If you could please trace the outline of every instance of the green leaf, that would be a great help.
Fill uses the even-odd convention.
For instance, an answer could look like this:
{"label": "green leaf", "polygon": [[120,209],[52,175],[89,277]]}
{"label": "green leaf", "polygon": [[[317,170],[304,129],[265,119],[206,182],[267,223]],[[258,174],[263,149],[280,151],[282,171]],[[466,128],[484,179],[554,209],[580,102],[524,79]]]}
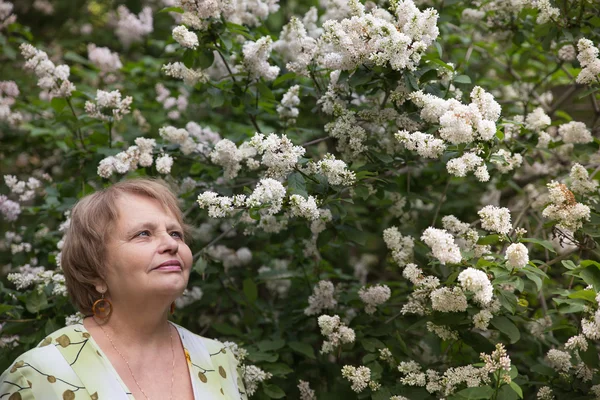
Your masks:
{"label": "green leaf", "polygon": [[274,362],[278,360],[279,356],[278,354],[274,353],[270,353],[258,351],[254,351],[250,350],[248,352],[248,357],[251,361],[256,362]]}
{"label": "green leaf", "polygon": [[253,303],[257,300],[258,294],[258,290],[256,285],[252,279],[250,278],[246,278],[243,282],[243,291],[248,300],[252,303]]}
{"label": "green leaf", "polygon": [[13,309],[14,307],[15,306],[4,304],[0,304],[0,315],[1,315]]}
{"label": "green leaf", "polygon": [[517,394],[519,397],[519,398],[523,399],[523,392],[519,385],[518,385],[513,381],[511,381],[509,385]]}
{"label": "green leaf", "polygon": [[588,285],[592,285],[595,291],[598,292],[600,291],[600,269],[593,265],[586,268],[580,272],[580,276]]}
{"label": "green leaf", "polygon": [[600,363],[599,356],[597,350],[595,346],[588,346],[588,349],[584,352],[583,353],[580,349],[579,354],[586,365],[592,369],[600,367]]}
{"label": "green leaf", "polygon": [[542,240],[534,238],[523,238],[519,241],[524,242],[528,242],[537,244],[542,246],[548,250],[553,253],[557,253],[556,252],[553,247],[552,243],[546,240]]}
{"label": "green leaf", "polygon": [[61,112],[67,105],[68,104],[66,99],[61,97],[56,97],[51,100],[51,105],[57,114]]}
{"label": "green leaf", "polygon": [[35,290],[29,294],[26,301],[26,309],[31,313],[36,313],[47,306],[48,304],[47,298],[45,293]]}
{"label": "green leaf", "polygon": [[481,387],[473,387],[464,389],[458,392],[453,396],[449,399],[458,400],[471,400],[490,399],[493,395],[495,390],[490,387],[486,385]]}
{"label": "green leaf", "polygon": [[210,326],[218,332],[225,335],[232,335],[240,337],[244,337],[244,335],[239,329],[232,326],[226,323],[220,323],[216,322],[218,323],[214,323]]}
{"label": "green leaf", "polygon": [[584,299],[590,302],[595,303],[595,298],[596,292],[592,290],[580,290],[575,292],[568,295],[569,298],[574,299]]}
{"label": "green leaf", "polygon": [[283,377],[294,372],[294,370],[290,368],[287,364],[281,363],[269,363],[267,364],[261,365],[261,368],[275,376],[279,376]]}
{"label": "green leaf", "polygon": [[316,357],[314,353],[314,349],[308,344],[296,341],[288,342],[288,346],[293,350],[298,353],[303,355],[311,359],[316,359]]}
{"label": "green leaf", "polygon": [[202,257],[200,257],[195,264],[193,270],[196,272],[201,275],[204,274],[208,265],[207,261]]}
{"label": "green leaf", "polygon": [[378,339],[374,338],[365,338],[361,340],[362,347],[363,346],[364,347],[366,351],[373,352],[377,351],[379,348],[383,348],[386,347],[385,344]]}
{"label": "green leaf", "polygon": [[306,190],[306,182],[304,176],[298,172],[293,172],[288,177],[288,189],[291,194],[297,194],[307,198],[308,194]]}
{"label": "green leaf", "polygon": [[562,260],[561,262],[564,267],[570,270],[576,269],[577,267],[572,260]]}
{"label": "green leaf", "polygon": [[488,235],[479,239],[477,242],[477,244],[482,245],[494,244],[498,242],[499,238],[499,235],[493,234],[495,235]]}
{"label": "green leaf", "polygon": [[519,330],[515,324],[511,320],[506,317],[502,316],[498,316],[492,319],[491,324],[493,326],[501,332],[508,336],[511,344],[516,343],[520,338],[520,334]]}
{"label": "green leaf", "polygon": [[543,282],[541,278],[539,276],[532,272],[527,270],[523,270],[523,271],[527,277],[529,279],[534,282],[536,286],[538,291],[540,291],[541,290],[543,286]]}
{"label": "green leaf", "polygon": [[279,340],[264,340],[262,341],[257,343],[257,345],[261,351],[269,351],[278,350],[285,346],[285,340],[281,339],[277,339]]}
{"label": "green leaf", "polygon": [[208,49],[199,53],[198,57],[197,58],[198,67],[202,69],[206,69],[213,65],[214,61],[214,54],[212,50]]}
{"label": "green leaf", "polygon": [[459,75],[455,77],[454,76],[453,82],[456,83],[467,84],[471,84],[472,82],[470,77],[466,75]]}
{"label": "green leaf", "polygon": [[279,399],[285,397],[285,392],[279,387],[275,385],[271,384],[263,383],[263,389],[265,394],[271,398],[275,399]]}
{"label": "green leaf", "polygon": [[166,13],[171,12],[183,14],[184,12],[184,10],[180,7],[167,7],[162,9],[157,13]]}
{"label": "green leaf", "polygon": [[374,400],[389,400],[392,395],[388,388],[382,387],[371,395],[371,399]]}

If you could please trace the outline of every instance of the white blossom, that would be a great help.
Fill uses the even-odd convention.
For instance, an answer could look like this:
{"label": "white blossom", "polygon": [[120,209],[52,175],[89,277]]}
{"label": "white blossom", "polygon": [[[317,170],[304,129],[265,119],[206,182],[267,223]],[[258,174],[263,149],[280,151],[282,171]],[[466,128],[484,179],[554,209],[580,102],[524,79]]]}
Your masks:
{"label": "white blossom", "polygon": [[578,53],[577,58],[583,68],[578,75],[576,81],[581,84],[592,84],[600,82],[600,59],[598,58],[599,50],[597,46],[595,46],[593,42],[585,38],[581,38],[578,42],[577,46],[578,48]]}
{"label": "white blossom", "polygon": [[290,209],[292,216],[297,216],[305,218],[309,220],[316,220],[320,216],[316,200],[313,196],[309,195],[306,199],[299,195],[293,194],[295,195],[290,196]]}
{"label": "white blossom", "polygon": [[115,52],[111,52],[109,48],[105,47],[97,47],[95,44],[91,43],[87,47],[89,60],[104,73],[109,73],[114,72],[122,68],[123,66],[119,58],[119,54]]}
{"label": "white blossom", "polygon": [[198,37],[195,33],[188,30],[184,25],[181,25],[173,28],[172,33],[173,39],[177,42],[183,47],[191,49],[196,49],[199,44]]}
{"label": "white blossom", "polygon": [[552,349],[547,352],[546,358],[547,357],[548,364],[558,372],[563,372],[567,373],[572,366],[571,361],[571,357],[569,353],[555,349]]}
{"label": "white blossom", "polygon": [[554,21],[555,22],[557,18],[560,14],[560,10],[556,7],[552,7],[549,0],[537,0],[534,4],[539,11],[536,21],[539,24],[543,24],[550,21]]}
{"label": "white blossom", "polygon": [[305,153],[305,148],[301,146],[295,146],[284,134],[279,137],[273,133],[266,136],[257,132],[248,144],[255,149],[258,154],[262,156],[261,163],[268,168],[266,172],[267,176],[277,179],[284,179],[295,167],[300,159]]}
{"label": "white blossom", "polygon": [[598,181],[590,179],[588,171],[581,165],[576,162],[571,169],[570,173],[571,185],[571,189],[574,193],[582,195],[594,193],[598,191]]}
{"label": "white blossom", "polygon": [[300,89],[300,85],[295,85],[290,87],[283,97],[281,103],[277,107],[277,111],[281,119],[287,124],[293,125],[296,121],[296,119],[299,115],[299,111],[297,107],[300,103],[299,95]]}
{"label": "white blossom", "polygon": [[[305,28],[305,24],[296,17],[292,16],[289,23],[284,26],[279,36],[279,40],[273,43],[273,49],[282,54],[285,61],[287,62],[286,67],[287,69],[300,75],[308,76],[308,66],[312,63],[317,47],[317,41],[312,37],[308,35]],[[316,13],[316,8],[312,7],[312,8]]]}
{"label": "white blossom", "polygon": [[152,9],[149,7],[144,7],[142,10],[137,16],[130,11],[125,5],[120,5],[117,9],[117,17],[115,33],[125,48],[128,48],[132,43],[141,42],[144,38],[146,36],[153,32],[153,22]]}
{"label": "white blossom", "polygon": [[162,155],[157,158],[155,163],[157,171],[162,174],[169,174],[173,165],[173,159],[170,155],[166,154]]}
{"label": "white blossom", "polygon": [[337,347],[343,344],[353,343],[355,340],[355,331],[349,328],[342,323],[338,315],[332,317],[327,315],[321,315],[318,319],[318,324],[321,330],[322,335],[326,336],[327,340],[324,341],[322,345],[321,354],[325,354],[333,352]]}
{"label": "white blossom", "polygon": [[322,280],[313,288],[313,293],[308,299],[309,306],[303,311],[307,315],[313,315],[321,313],[325,309],[332,309],[336,307],[337,303],[334,297],[335,291],[333,283],[328,281]]}
{"label": "white blossom", "polygon": [[131,110],[130,107],[133,99],[130,95],[121,100],[121,94],[119,90],[108,92],[101,90],[97,90],[96,95],[96,102],[86,101],[85,106],[85,111],[92,117],[104,121],[118,121],[122,119],[124,115],[129,114]]}
{"label": "white blossom", "polygon": [[71,96],[72,92],[76,90],[75,86],[69,81],[70,69],[67,65],[60,65],[56,66],[48,57],[46,53],[38,49],[27,43],[23,43],[20,47],[21,53],[27,60],[23,69],[33,71],[38,78],[38,86],[45,90],[48,90],[50,97],[67,97]]}
{"label": "white blossom", "polygon": [[507,247],[506,252],[505,259],[507,260],[507,264],[512,267],[517,269],[525,267],[529,262],[528,248],[524,244],[520,243],[512,243]]}
{"label": "white blossom", "polygon": [[459,247],[455,244],[453,236],[444,230],[431,227],[428,227],[423,233],[421,240],[425,242],[432,250],[433,256],[439,260],[441,264],[451,263],[452,264],[460,263],[462,259]]}
{"label": "white blossom", "polygon": [[467,310],[467,299],[460,287],[454,287],[451,289],[446,287],[442,287],[431,292],[430,296],[432,304],[432,308],[437,311],[444,312],[461,312]]}
{"label": "white blossom", "polygon": [[564,143],[579,143],[583,144],[592,142],[593,140],[591,133],[583,122],[573,121],[565,124],[560,125],[558,129],[558,134],[562,139]]}
{"label": "white blossom", "polygon": [[255,42],[253,41],[248,41],[244,43],[242,51],[244,56],[243,61],[243,67],[249,74],[251,79],[256,80],[263,78],[266,80],[274,80],[278,75],[280,70],[279,67],[270,65],[268,62],[272,49],[272,39],[268,36],[263,36]]}
{"label": "white blossom", "polygon": [[563,184],[553,181],[547,184],[551,203],[542,211],[542,215],[546,218],[557,221],[558,225],[569,231],[575,231],[582,227],[584,221],[590,220],[590,210],[589,206],[577,202],[572,192]]}
{"label": "white blossom", "polygon": [[178,79],[182,79],[186,85],[193,86],[197,84],[198,82],[202,83],[206,83],[208,79],[207,75],[200,69],[194,70],[186,67],[183,63],[179,62],[166,64],[162,67],[162,71],[167,75],[174,78]]}
{"label": "white blossom", "polygon": [[461,272],[458,276],[458,280],[462,288],[475,294],[474,299],[483,306],[487,305],[491,302],[493,295],[493,287],[485,272],[469,267]]}
{"label": "white blossom", "polygon": [[371,372],[369,368],[364,366],[357,367],[346,365],[342,369],[342,376],[347,379],[351,382],[351,389],[358,393],[362,392],[368,385],[370,381],[370,376]]}
{"label": "white blossom", "polygon": [[386,285],[377,284],[379,285],[372,286],[368,288],[364,287],[361,288],[358,293],[360,298],[365,304],[365,312],[368,314],[374,314],[376,310],[376,306],[380,305],[387,301],[391,297],[391,292],[390,288]]}
{"label": "white blossom", "polygon": [[512,229],[510,212],[507,208],[503,207],[502,208],[491,205],[487,205],[477,212],[480,217],[482,228],[490,232],[495,232],[501,234],[508,234]]}
{"label": "white blossom", "polygon": [[400,130],[395,135],[396,139],[402,143],[408,150],[415,151],[422,157],[429,158],[438,158],[442,155],[446,148],[446,145],[443,140],[435,138],[433,135],[424,133],[418,131],[411,133],[405,130]]}
{"label": "white blossom", "polygon": [[244,386],[248,395],[251,396],[255,393],[258,388],[259,383],[263,382],[271,378],[272,374],[265,371],[258,367],[254,365],[242,365],[240,368],[242,377],[244,382]]}
{"label": "white blossom", "polygon": [[389,250],[392,250],[392,257],[397,264],[401,267],[405,266],[411,261],[413,257],[414,239],[409,236],[403,236],[399,231],[397,227],[391,227],[384,230],[383,234],[383,238]]}

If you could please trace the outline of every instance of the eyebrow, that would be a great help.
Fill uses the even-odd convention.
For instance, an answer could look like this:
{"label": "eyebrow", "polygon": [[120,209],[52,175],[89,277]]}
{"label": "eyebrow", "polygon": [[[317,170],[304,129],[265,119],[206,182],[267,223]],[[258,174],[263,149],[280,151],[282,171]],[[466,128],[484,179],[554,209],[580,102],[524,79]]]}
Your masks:
{"label": "eyebrow", "polygon": [[[131,236],[138,232],[142,230],[156,230],[157,228],[157,224],[151,222],[147,222],[135,226],[127,232],[127,236]],[[179,223],[170,223],[168,224],[167,225],[167,230],[174,230],[181,231],[183,234],[183,229],[180,225]]]}

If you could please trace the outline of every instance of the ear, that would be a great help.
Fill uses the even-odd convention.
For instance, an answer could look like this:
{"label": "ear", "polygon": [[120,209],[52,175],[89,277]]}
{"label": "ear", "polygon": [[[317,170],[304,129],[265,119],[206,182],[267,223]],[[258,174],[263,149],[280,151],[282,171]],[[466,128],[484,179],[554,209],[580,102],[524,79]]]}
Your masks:
{"label": "ear", "polygon": [[99,293],[103,294],[107,292],[107,286],[105,282],[99,282],[95,284],[96,291]]}

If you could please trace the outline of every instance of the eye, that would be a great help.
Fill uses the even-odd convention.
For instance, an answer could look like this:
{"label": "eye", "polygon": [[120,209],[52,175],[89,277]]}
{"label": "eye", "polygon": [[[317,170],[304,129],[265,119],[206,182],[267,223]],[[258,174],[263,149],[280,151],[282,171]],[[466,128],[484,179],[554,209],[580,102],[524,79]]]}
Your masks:
{"label": "eye", "polygon": [[147,230],[145,230],[140,232],[135,235],[137,237],[150,236],[150,232]]}
{"label": "eye", "polygon": [[178,231],[174,231],[170,233],[173,237],[173,235],[178,238],[181,239],[183,239],[183,233]]}

